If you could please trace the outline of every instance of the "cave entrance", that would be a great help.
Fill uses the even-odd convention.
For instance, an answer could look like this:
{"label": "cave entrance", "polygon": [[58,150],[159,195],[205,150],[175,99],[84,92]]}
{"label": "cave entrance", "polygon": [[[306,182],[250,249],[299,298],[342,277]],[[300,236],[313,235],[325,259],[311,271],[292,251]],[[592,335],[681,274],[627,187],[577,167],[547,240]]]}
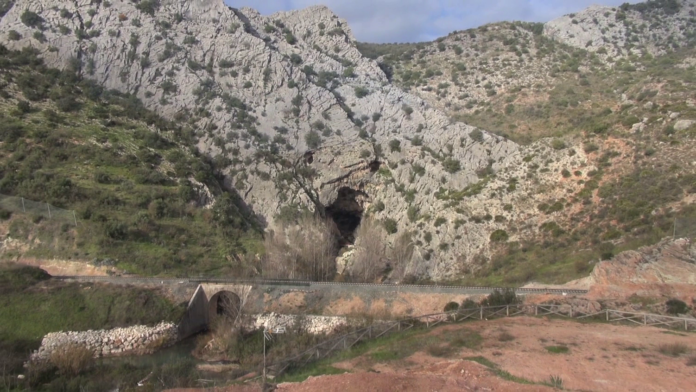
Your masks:
{"label": "cave entrance", "polygon": [[354,243],[355,239],[355,232],[360,224],[364,210],[359,200],[360,199],[367,196],[364,192],[346,187],[343,187],[338,190],[338,196],[334,202],[326,208],[327,217],[333,220],[340,234],[339,245],[341,247]]}

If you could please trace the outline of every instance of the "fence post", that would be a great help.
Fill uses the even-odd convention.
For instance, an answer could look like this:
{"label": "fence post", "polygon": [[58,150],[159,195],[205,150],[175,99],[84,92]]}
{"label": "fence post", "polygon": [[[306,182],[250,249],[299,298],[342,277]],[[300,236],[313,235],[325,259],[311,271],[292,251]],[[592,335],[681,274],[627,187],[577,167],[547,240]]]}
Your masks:
{"label": "fence post", "polygon": [[480,310],[480,318],[482,321],[483,317],[483,307],[481,307]]}
{"label": "fence post", "polygon": [[506,317],[510,316],[509,315],[509,305],[506,305]]}
{"label": "fence post", "polygon": [[609,311],[610,310],[606,309],[606,321],[609,321]]}
{"label": "fence post", "polygon": [[538,314],[538,305],[535,304],[534,308],[535,310],[535,316],[539,315]]}
{"label": "fence post", "polygon": [[644,321],[644,325],[647,325],[647,315],[644,314],[643,321]]}
{"label": "fence post", "polygon": [[573,318],[573,308],[571,304],[570,309],[570,318]]}
{"label": "fence post", "polygon": [[75,226],[77,226],[76,215],[74,209],[73,212],[72,210],[73,214]]}
{"label": "fence post", "polygon": [[24,200],[23,197],[21,199],[23,210],[24,213],[26,213]]}
{"label": "fence post", "polygon": [[688,331],[688,322],[689,321],[685,320],[684,319],[685,331]]}
{"label": "fence post", "polygon": [[50,219],[52,218],[50,208],[50,204],[47,203],[49,218]]}

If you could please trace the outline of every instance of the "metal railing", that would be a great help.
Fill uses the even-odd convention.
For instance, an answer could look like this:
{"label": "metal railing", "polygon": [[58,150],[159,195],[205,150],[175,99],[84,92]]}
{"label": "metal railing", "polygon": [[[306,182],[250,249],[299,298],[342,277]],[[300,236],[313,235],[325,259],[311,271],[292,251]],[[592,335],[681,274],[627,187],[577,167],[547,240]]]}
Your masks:
{"label": "metal railing", "polygon": [[360,343],[370,339],[375,339],[396,332],[406,331],[420,325],[426,328],[431,328],[443,323],[454,323],[469,320],[485,320],[522,315],[535,316],[557,316],[578,319],[584,319],[593,318],[603,322],[633,323],[641,325],[684,329],[685,331],[696,330],[696,318],[666,316],[655,314],[606,309],[595,312],[585,312],[571,305],[539,304],[515,304],[489,307],[478,307],[425,315],[392,321],[379,322],[324,341],[295,355],[277,361],[268,366],[269,372],[277,377],[291,368],[300,368],[312,362],[326,358],[337,352],[349,349]]}
{"label": "metal railing", "polygon": [[185,283],[198,284],[247,284],[265,286],[271,286],[324,287],[345,287],[370,288],[395,291],[412,289],[443,290],[458,293],[462,292],[488,294],[496,290],[503,291],[511,288],[517,295],[534,294],[575,294],[582,295],[587,294],[589,290],[579,289],[528,288],[516,288],[473,286],[422,285],[378,283],[317,282],[273,279],[216,278],[187,277],[183,278],[130,277],[126,276],[53,276],[57,279],[81,281],[100,281],[113,283],[136,284],[181,284]]}

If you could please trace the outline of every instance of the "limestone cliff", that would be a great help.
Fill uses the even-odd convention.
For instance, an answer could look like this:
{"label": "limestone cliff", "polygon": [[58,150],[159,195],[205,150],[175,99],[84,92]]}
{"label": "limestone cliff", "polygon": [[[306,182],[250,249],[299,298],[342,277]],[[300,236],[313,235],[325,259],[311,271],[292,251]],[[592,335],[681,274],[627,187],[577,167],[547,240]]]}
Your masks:
{"label": "limestone cliff", "polygon": [[[232,9],[219,0],[194,0],[90,1],[18,0],[0,21],[0,42],[11,49],[36,48],[50,66],[74,69],[110,88],[135,94],[151,109],[190,126],[198,136],[198,149],[214,157],[229,182],[270,229],[283,207],[313,206],[305,192],[294,182],[288,167],[295,163],[303,168],[307,182],[320,205],[392,223],[386,236],[390,244],[402,233],[410,232],[417,251],[407,271],[438,280],[452,279],[482,267],[491,253],[492,241],[517,241],[535,233],[547,219],[536,211],[541,203],[565,205],[564,195],[578,193],[594,168],[588,161],[586,153],[575,145],[555,145],[544,139],[528,147],[454,120],[419,97],[394,86],[378,62],[360,55],[348,24],[323,6],[264,16],[249,8]],[[531,84],[547,79],[542,59],[528,77],[520,79],[501,72],[496,84],[505,78]],[[560,22],[551,22],[543,31],[547,36],[566,41],[565,34]],[[520,39],[534,39],[540,31],[520,29]],[[532,181],[525,181],[529,168],[542,168]],[[572,180],[561,172],[578,173]],[[479,95],[486,95],[489,88],[481,87]]]}

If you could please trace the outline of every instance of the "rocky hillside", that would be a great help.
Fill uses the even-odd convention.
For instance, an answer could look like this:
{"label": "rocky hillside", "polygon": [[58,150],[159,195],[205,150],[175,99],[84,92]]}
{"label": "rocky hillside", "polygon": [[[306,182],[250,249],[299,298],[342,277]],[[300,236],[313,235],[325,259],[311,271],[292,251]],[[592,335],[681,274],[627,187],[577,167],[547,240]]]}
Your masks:
{"label": "rocky hillside", "polygon": [[[591,51],[556,33],[566,28],[591,29],[582,12],[544,24],[498,23],[454,33],[430,43],[380,45],[359,43],[358,47],[364,55],[382,62],[384,68],[393,70],[393,82],[449,114],[453,120],[465,121],[526,145],[523,150],[533,152],[538,145],[549,142],[560,150],[573,146],[570,154],[582,150],[587,156],[587,167],[544,167],[555,159],[531,152],[524,159],[520,183],[538,183],[537,175],[556,171],[560,183],[581,185],[581,192],[557,192],[541,186],[530,192],[537,203],[527,210],[530,218],[523,227],[538,227],[540,231],[524,230],[522,235],[495,251],[485,279],[493,283],[503,281],[514,282],[560,274],[579,273],[591,267],[588,261],[610,257],[618,251],[654,242],[677,227],[678,235],[693,236],[694,148],[694,125],[696,100],[692,93],[694,59],[692,14],[695,2],[679,2],[676,9],[668,2],[651,2],[628,7],[594,7],[586,12],[601,9],[630,26],[641,20],[678,29],[665,53],[665,46],[650,44],[661,37],[660,29],[640,36],[641,52],[632,52],[636,35],[627,34],[634,39],[623,42],[613,57],[598,45]],[[618,22],[606,18],[598,22],[600,31]]]}
{"label": "rocky hillside", "polygon": [[[18,0],[0,21],[0,42],[12,49],[35,47],[50,66],[73,69],[103,86],[136,95],[146,106],[193,131],[198,149],[214,158],[229,187],[234,188],[268,228],[291,219],[307,206],[334,219],[344,239],[351,239],[356,223],[368,216],[384,225],[381,234],[388,245],[402,240],[416,248],[404,273],[425,279],[452,280],[467,276],[507,276],[510,283],[540,276],[554,281],[584,272],[605,242],[618,239],[608,226],[587,224],[602,205],[597,195],[604,176],[606,164],[618,156],[636,160],[652,143],[631,144],[607,134],[585,144],[579,139],[536,139],[548,135],[566,136],[558,127],[579,128],[577,124],[556,124],[542,113],[524,125],[504,117],[518,112],[517,105],[542,99],[562,113],[565,107],[604,112],[586,99],[566,99],[564,106],[553,93],[571,94],[559,81],[575,80],[581,90],[594,70],[630,69],[644,57],[618,57],[610,65],[607,54],[592,54],[564,35],[563,20],[545,25],[506,23],[453,34],[437,42],[408,47],[398,59],[364,57],[365,45],[357,45],[348,25],[324,6],[263,16],[251,9],[230,9],[220,0],[156,0],[64,3],[53,0]],[[553,238],[564,247],[537,267],[526,262],[488,263],[497,254],[519,259],[514,244],[527,243],[546,249],[542,241]],[[686,15],[691,4],[682,4],[676,12],[636,7],[614,11],[614,19],[662,18],[665,25]],[[664,203],[676,203],[692,190],[693,173],[674,173],[680,186]],[[668,145],[674,156],[685,157],[691,147],[688,137],[684,144]],[[688,39],[694,25],[687,21],[681,35],[673,34],[677,47]],[[656,169],[650,177],[659,189],[666,187],[664,172]],[[637,208],[632,221],[650,216],[656,205]],[[574,265],[575,249],[590,248]],[[518,137],[514,130],[526,127],[531,130]],[[611,112],[611,121],[629,114]],[[667,109],[652,104],[657,116]],[[635,45],[632,27],[627,45]],[[535,142],[522,146],[509,139]],[[597,22],[609,23],[610,14]]]}

